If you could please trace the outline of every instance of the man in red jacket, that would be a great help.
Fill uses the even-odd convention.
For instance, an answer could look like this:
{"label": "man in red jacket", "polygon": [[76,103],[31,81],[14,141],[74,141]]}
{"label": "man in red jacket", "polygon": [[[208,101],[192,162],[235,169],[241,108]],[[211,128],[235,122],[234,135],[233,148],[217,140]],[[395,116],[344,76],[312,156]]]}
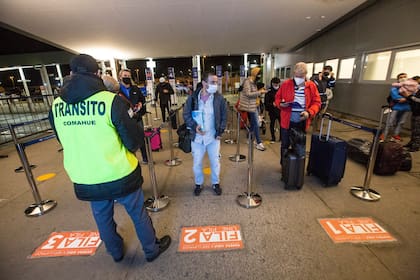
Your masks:
{"label": "man in red jacket", "polygon": [[[312,118],[317,114],[320,109],[321,103],[319,93],[315,84],[311,80],[306,80],[307,68],[305,63],[299,61],[294,68],[294,77],[284,82],[276,93],[275,102],[276,106],[280,109],[281,131],[281,164],[283,164],[283,157],[285,154],[291,143],[290,134],[291,129],[304,134],[309,126]],[[294,142],[294,150],[299,157],[305,155],[306,144],[304,140],[299,141],[293,138]]]}

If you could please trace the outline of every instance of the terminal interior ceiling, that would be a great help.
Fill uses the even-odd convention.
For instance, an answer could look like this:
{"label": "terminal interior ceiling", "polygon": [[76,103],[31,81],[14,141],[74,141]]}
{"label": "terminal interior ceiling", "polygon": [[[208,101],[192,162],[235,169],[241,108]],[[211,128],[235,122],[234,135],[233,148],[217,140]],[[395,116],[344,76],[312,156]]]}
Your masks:
{"label": "terminal interior ceiling", "polygon": [[140,0],[136,1],[130,0],[98,0],[86,1],[82,0],[64,1],[46,0],[42,1],[4,0],[1,4],[0,15],[3,25],[36,39],[72,53],[87,53],[102,61],[111,58],[129,60],[135,59],[173,57],[198,55],[220,55],[273,52],[279,53],[286,52],[330,26],[358,7],[372,1],[354,0],[308,0],[290,1],[268,0],[257,1],[251,0],[216,0],[212,1],[194,0],[158,0],[150,1]]}

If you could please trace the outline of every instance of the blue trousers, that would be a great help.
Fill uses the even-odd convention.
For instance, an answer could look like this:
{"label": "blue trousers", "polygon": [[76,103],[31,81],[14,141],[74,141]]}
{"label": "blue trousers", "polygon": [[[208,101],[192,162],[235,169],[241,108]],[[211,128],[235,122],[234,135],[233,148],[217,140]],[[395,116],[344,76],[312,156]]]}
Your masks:
{"label": "blue trousers", "polygon": [[257,144],[259,144],[262,142],[260,136],[259,131],[258,116],[258,112],[248,112],[248,116],[250,124],[250,129],[254,134]]}
{"label": "blue trousers", "polygon": [[207,152],[210,163],[211,175],[211,184],[219,184],[220,166],[220,140],[213,140],[209,145],[201,144],[197,143],[193,141],[191,143],[192,148],[193,164],[193,170],[195,178],[195,184],[202,185],[204,182],[203,163],[202,165],[204,155]]}
{"label": "blue trousers", "polygon": [[[134,224],[139,241],[140,240],[146,258],[155,256],[158,253],[159,247],[156,241],[155,232],[150,218],[143,204],[144,200],[144,197],[142,189],[138,189],[138,190],[124,197],[114,199],[119,203],[122,204],[131,218]],[[114,220],[114,200],[105,200],[103,201],[91,201],[91,207],[100,235],[101,239],[104,243],[107,250],[115,260],[123,255],[123,238],[116,232],[117,225]]]}

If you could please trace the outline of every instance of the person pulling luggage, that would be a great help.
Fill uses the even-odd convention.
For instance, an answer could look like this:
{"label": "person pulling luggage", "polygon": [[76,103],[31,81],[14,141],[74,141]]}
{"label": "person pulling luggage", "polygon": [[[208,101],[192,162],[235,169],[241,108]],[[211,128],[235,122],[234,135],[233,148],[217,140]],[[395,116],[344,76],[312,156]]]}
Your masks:
{"label": "person pulling luggage", "polygon": [[[321,106],[321,100],[316,85],[311,81],[306,80],[307,68],[306,64],[303,62],[298,62],[294,68],[294,77],[283,82],[275,97],[275,104],[280,109],[281,143],[281,165],[283,165],[284,157],[291,143],[290,138],[292,128],[298,132],[306,133],[306,129],[310,126],[311,120],[319,111]],[[305,156],[306,143],[297,142],[294,149],[298,156]]]}

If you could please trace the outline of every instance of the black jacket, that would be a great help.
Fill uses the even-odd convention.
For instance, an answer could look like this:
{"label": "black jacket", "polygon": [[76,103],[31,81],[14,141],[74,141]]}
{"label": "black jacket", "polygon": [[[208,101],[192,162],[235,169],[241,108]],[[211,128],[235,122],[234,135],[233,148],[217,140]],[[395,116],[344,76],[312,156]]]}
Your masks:
{"label": "black jacket", "polygon": [[[169,104],[170,100],[170,95],[174,94],[174,92],[172,87],[169,83],[163,82],[165,83],[159,83],[156,88],[155,93],[155,101],[157,101],[158,96],[159,98],[160,105],[165,105]],[[166,93],[165,91],[166,89]]]}
{"label": "black jacket", "polygon": [[275,96],[277,92],[277,90],[272,87],[271,87],[269,91],[265,94],[264,101],[265,108],[269,113],[270,114],[274,115],[277,114],[278,118],[280,115],[280,110],[274,105],[273,104],[275,100]]}
{"label": "black jacket", "polygon": [[135,107],[134,106],[139,103],[143,103],[142,104],[141,110],[137,113],[136,118],[138,122],[140,120],[142,116],[146,114],[146,100],[145,98],[138,87],[133,85],[129,87],[129,98],[126,97],[124,93],[121,89],[121,87],[125,86],[120,84],[120,92],[119,90],[118,94],[122,99],[130,101],[129,102],[131,107]]}
{"label": "black jacket", "polygon": [[[103,200],[112,199],[124,196],[138,189],[142,185],[143,181],[140,166],[138,166],[132,173],[124,177],[114,181],[91,185],[79,184],[74,183],[74,187],[76,195],[80,200]],[[111,113],[111,120],[124,146],[133,153],[137,151],[141,142],[144,137],[144,132],[139,129],[136,120],[132,119],[128,114],[129,105],[117,95],[112,102]],[[67,76],[64,80],[63,86],[60,92],[60,96],[65,103],[75,104],[101,91],[106,90],[102,80],[98,76],[88,73],[74,74]],[[51,109],[48,116],[52,127],[56,133],[58,141],[59,137],[55,128],[53,115]]]}

